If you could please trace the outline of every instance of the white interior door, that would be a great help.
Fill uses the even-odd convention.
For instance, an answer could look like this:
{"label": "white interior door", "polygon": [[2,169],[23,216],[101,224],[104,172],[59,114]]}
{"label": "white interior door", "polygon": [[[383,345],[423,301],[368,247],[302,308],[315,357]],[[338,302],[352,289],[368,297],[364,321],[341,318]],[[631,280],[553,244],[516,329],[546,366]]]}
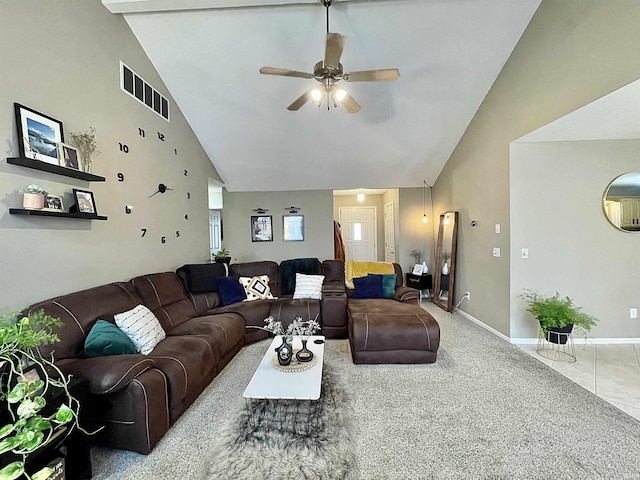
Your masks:
{"label": "white interior door", "polygon": [[392,201],[384,206],[384,222],[385,254],[385,262],[396,262],[395,247],[395,234],[394,205]]}
{"label": "white interior door", "polygon": [[211,254],[214,254],[221,250],[221,212],[219,211],[209,210],[209,219],[210,241],[210,248]]}
{"label": "white interior door", "polygon": [[376,230],[377,232],[376,211],[376,206],[362,206],[360,207],[339,207],[339,215],[345,249],[346,260],[365,261],[377,261]]}

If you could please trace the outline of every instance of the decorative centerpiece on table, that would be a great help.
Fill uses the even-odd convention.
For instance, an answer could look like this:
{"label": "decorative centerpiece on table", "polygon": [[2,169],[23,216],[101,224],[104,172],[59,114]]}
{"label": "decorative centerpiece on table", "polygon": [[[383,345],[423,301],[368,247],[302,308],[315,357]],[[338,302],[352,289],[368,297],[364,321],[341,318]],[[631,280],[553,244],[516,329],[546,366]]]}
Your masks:
{"label": "decorative centerpiece on table", "polygon": [[301,336],[302,347],[299,351],[295,352],[295,357],[298,362],[303,363],[310,362],[313,358],[313,353],[307,347],[308,337],[312,335],[321,328],[317,321],[318,315],[314,319],[304,320],[300,316],[295,317],[292,323],[285,329],[280,321],[276,321],[272,315],[264,319],[265,325],[264,329],[276,335],[282,335],[282,344],[276,350],[279,365],[284,366],[290,365],[294,355],[292,344],[290,342],[292,335]]}

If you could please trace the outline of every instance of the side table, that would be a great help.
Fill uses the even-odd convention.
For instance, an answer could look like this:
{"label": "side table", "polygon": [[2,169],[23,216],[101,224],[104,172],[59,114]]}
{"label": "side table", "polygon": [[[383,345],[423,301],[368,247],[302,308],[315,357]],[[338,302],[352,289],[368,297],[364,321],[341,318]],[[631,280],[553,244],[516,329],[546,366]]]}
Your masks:
{"label": "side table", "polygon": [[406,273],[406,286],[416,289],[420,291],[420,301],[423,297],[422,292],[426,290],[427,294],[427,300],[429,300],[431,296],[431,292],[433,285],[432,275],[428,274],[416,275],[412,273]]}

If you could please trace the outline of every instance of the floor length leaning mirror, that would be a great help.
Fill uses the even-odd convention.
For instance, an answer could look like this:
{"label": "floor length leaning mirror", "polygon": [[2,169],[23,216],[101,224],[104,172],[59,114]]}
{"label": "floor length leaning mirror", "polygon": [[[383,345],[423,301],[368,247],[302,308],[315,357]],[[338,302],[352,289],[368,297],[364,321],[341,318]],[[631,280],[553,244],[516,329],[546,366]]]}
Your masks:
{"label": "floor length leaning mirror", "polygon": [[450,312],[452,309],[454,293],[454,284],[456,265],[456,255],[457,235],[458,211],[449,211],[440,215],[436,252],[436,266],[435,275],[434,297],[433,302],[443,309]]}

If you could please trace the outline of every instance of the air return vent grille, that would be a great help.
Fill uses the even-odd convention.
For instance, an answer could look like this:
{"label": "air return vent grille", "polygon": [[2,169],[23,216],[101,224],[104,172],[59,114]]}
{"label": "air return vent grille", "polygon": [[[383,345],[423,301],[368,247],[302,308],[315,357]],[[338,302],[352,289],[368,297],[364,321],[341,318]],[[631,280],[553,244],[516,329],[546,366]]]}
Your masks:
{"label": "air return vent grille", "polygon": [[122,62],[120,62],[121,89],[148,107],[169,122],[169,101],[155,89],[145,81],[131,69]]}

